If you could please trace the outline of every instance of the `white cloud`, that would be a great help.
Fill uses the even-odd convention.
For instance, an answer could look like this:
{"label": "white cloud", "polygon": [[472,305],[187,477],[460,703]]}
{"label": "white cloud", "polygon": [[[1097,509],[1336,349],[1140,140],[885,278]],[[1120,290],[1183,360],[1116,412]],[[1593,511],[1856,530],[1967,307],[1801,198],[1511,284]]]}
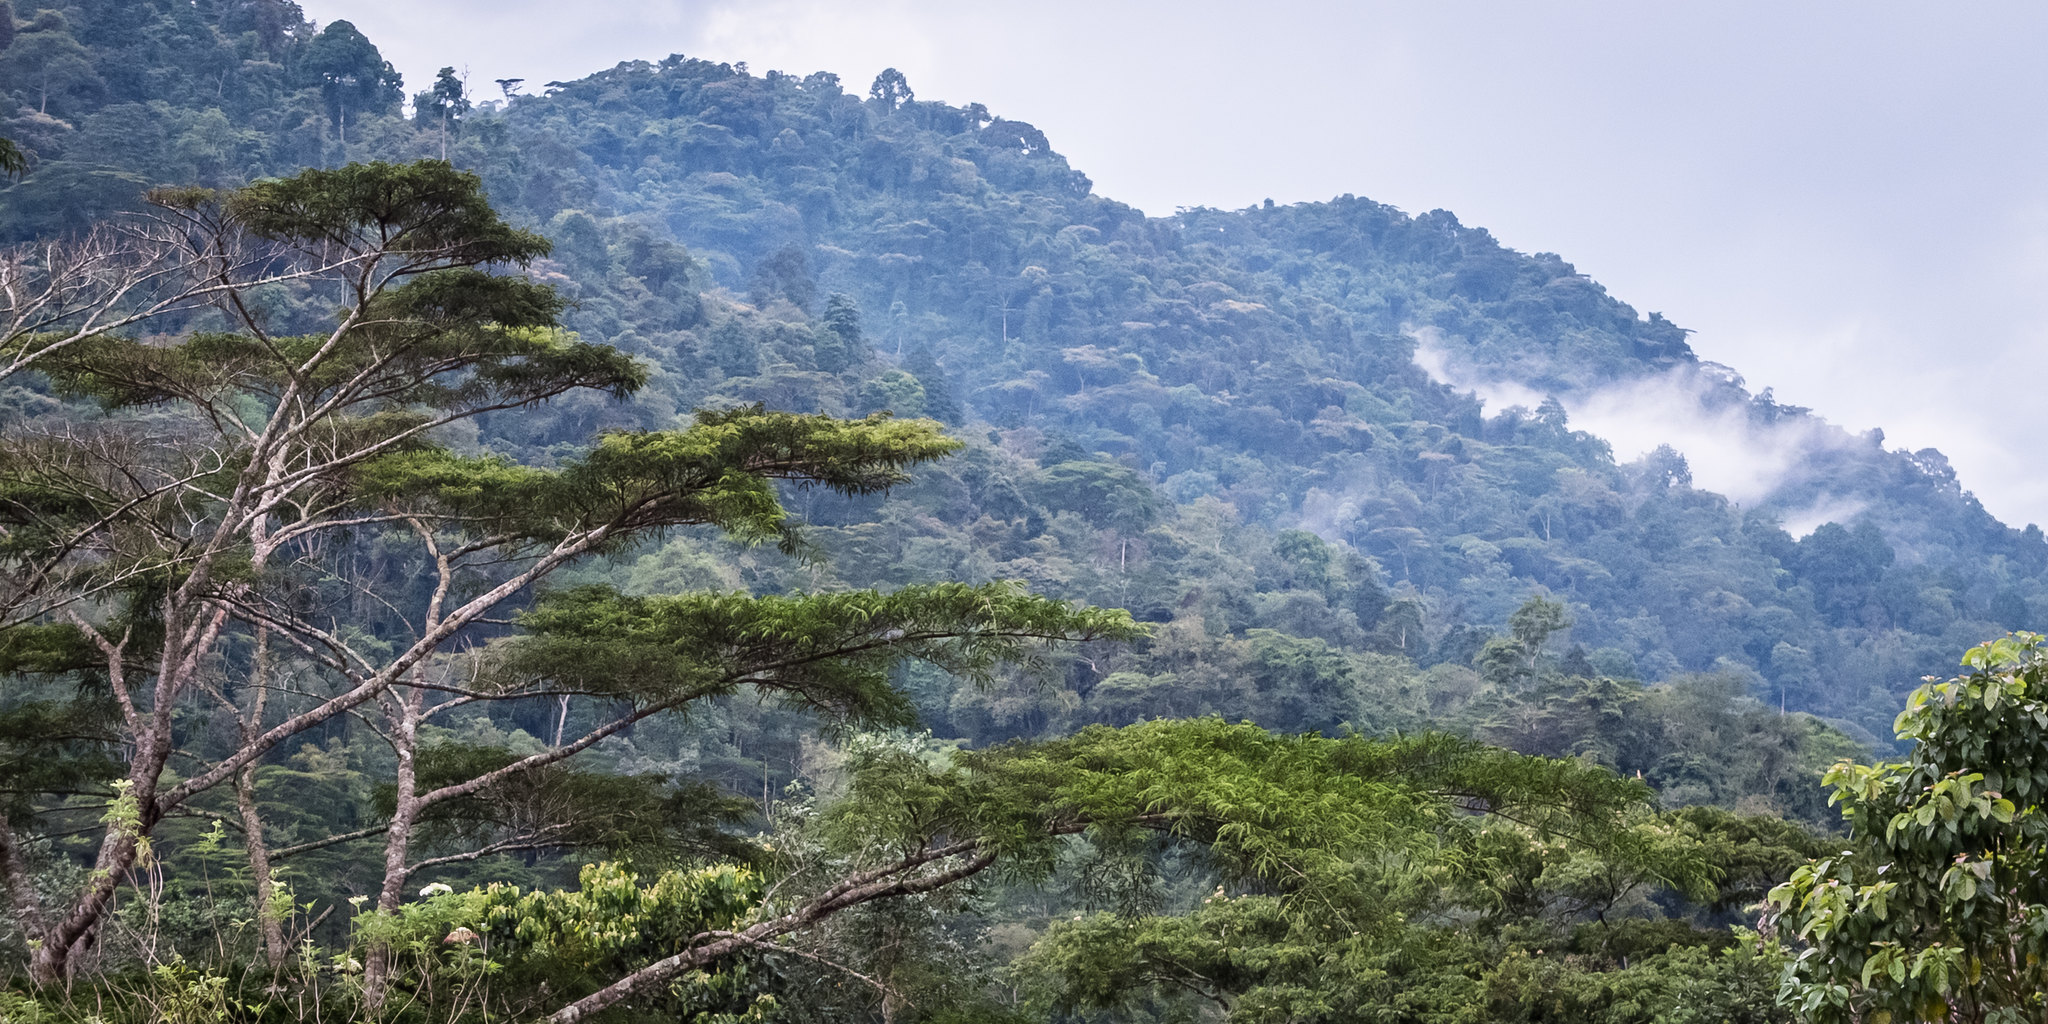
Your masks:
{"label": "white cloud", "polygon": [[920,18],[909,4],[895,0],[856,4],[817,3],[812,0],[766,0],[762,2],[732,2],[712,3],[696,27],[693,54],[717,60],[746,61],[757,74],[773,69],[799,75],[826,69],[841,75],[846,89],[864,95],[871,77],[890,65],[905,71],[914,90],[920,88],[917,75],[942,63],[943,54],[929,19]]}
{"label": "white cloud", "polygon": [[1830,494],[1823,494],[1809,506],[1783,513],[1780,519],[1780,526],[1796,538],[1804,538],[1826,522],[1850,523],[1868,507],[1869,503],[1858,499],[1840,497]]}
{"label": "white cloud", "polygon": [[1439,332],[1434,328],[1423,328],[1410,332],[1410,337],[1417,342],[1413,360],[1436,381],[1476,395],[1489,410],[1489,415],[1497,415],[1514,405],[1533,411],[1544,401],[1544,395],[1516,382],[1488,379],[1460,365],[1454,365],[1452,353],[1443,345]]}
{"label": "white cloud", "polygon": [[2048,27],[2048,5],[2008,0],[1936,7],[1879,1],[1846,20],[1833,7],[1740,0],[1704,5],[1651,5],[1592,0],[1540,5],[1273,0],[1256,10],[1216,0],[945,2],[938,0],[547,0],[302,0],[312,17],[354,19],[420,89],[443,64],[467,70],[477,95],[494,96],[491,79],[521,75],[529,86],[674,52],[796,73],[831,69],[857,92],[883,66],[903,69],[922,98],[972,102],[1039,125],[1105,195],[1149,211],[1322,199],[1347,191],[1416,211],[1444,207],[1524,251],[1558,251],[1626,301],[1698,330],[1694,347],[1855,431],[1879,425],[1903,448],[1940,447],[1997,515],[2048,521],[2048,476],[2034,440],[2048,431],[2048,405],[2012,397],[2048,336],[2048,105],[2048,65],[2032,51]]}
{"label": "white cloud", "polygon": [[[1757,504],[1799,477],[1801,464],[1814,453],[1852,442],[1848,434],[1818,417],[1796,416],[1765,424],[1754,419],[1747,402],[1729,401],[1732,371],[1709,363],[1633,378],[1588,391],[1558,395],[1572,426],[1608,441],[1618,462],[1627,463],[1667,444],[1685,456],[1696,487],[1720,493],[1743,505]],[[1424,330],[1411,333],[1417,343],[1415,362],[1435,380],[1478,395],[1494,416],[1512,405],[1534,410],[1546,396],[1514,382],[1491,379],[1461,364],[1434,333]]]}
{"label": "white cloud", "polygon": [[1817,418],[1795,417],[1772,424],[1756,423],[1746,405],[1711,406],[1703,400],[1709,384],[1682,367],[1664,373],[1614,385],[1563,401],[1573,426],[1610,442],[1618,461],[1629,462],[1667,443],[1686,457],[1696,487],[1718,492],[1743,505],[1759,503],[1798,475],[1802,461],[1817,450],[1839,446],[1849,439],[1840,429]]}

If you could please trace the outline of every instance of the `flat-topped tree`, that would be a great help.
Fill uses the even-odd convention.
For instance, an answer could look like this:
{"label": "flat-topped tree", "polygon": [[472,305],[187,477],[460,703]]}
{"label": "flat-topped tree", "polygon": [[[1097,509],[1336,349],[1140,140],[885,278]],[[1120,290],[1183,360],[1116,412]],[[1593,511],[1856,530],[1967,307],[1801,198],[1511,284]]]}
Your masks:
{"label": "flat-topped tree", "polygon": [[[146,210],[94,225],[77,236],[46,238],[0,248],[0,382],[33,369],[69,347],[109,335],[138,331],[169,332],[211,304],[229,301],[232,294],[252,295],[267,285],[286,286],[340,280],[354,264],[384,255],[380,246],[332,245],[309,250],[278,217],[291,215],[289,208],[262,212],[257,197],[292,192],[289,183],[273,182],[224,196],[207,190],[163,189],[150,193]],[[437,251],[427,244],[411,246],[413,255],[448,267],[499,258],[526,259],[514,253]],[[0,138],[0,173],[17,178],[28,171],[27,154],[12,142]],[[321,188],[331,187],[341,172],[335,172]]]}
{"label": "flat-topped tree", "polygon": [[[579,558],[681,525],[713,525],[749,541],[799,542],[777,498],[778,480],[867,494],[904,481],[906,468],[955,449],[934,423],[877,417],[851,421],[744,409],[703,416],[680,430],[606,435],[584,454],[545,469],[456,452],[440,443],[449,425],[582,390],[629,396],[645,377],[633,359],[559,331],[555,294],[508,269],[547,251],[545,239],[510,227],[491,210],[475,177],[437,162],[314,170],[224,193],[196,190],[159,194],[158,201],[220,231],[225,244],[253,238],[274,255],[261,269],[306,268],[300,299],[332,308],[331,327],[311,335],[274,329],[265,298],[226,276],[212,299],[225,328],[151,341],[92,336],[39,363],[59,390],[98,401],[102,415],[70,417],[59,434],[20,423],[0,434],[0,512],[8,531],[3,556],[14,613],[0,646],[42,646],[65,656],[15,660],[22,671],[87,673],[117,708],[116,742],[132,751],[90,875],[60,905],[17,908],[38,941],[31,972],[43,984],[66,977],[160,822],[215,786],[237,786],[258,889],[268,884],[261,822],[248,798],[255,765],[282,742],[342,715],[383,708],[405,773],[418,746],[409,730],[438,708],[425,695],[448,693],[450,659],[479,645],[535,584]],[[1037,610],[1035,637],[1088,636],[1094,622],[1044,600],[1005,591],[961,609],[939,601],[905,613],[938,635],[994,635],[1009,620],[989,609]],[[635,693],[628,713],[482,784],[557,762],[685,694]],[[731,657],[717,678],[727,687],[794,677],[759,657]],[[404,580],[360,569],[366,546],[418,569]],[[392,876],[404,880],[409,819],[390,821]],[[174,722],[232,715],[234,742],[182,728]],[[903,630],[866,634],[865,644],[923,656]],[[453,692],[462,703],[523,692],[510,684]]]}
{"label": "flat-topped tree", "polygon": [[[1316,956],[1346,951],[1343,939],[1389,915],[1388,894],[1426,879],[1463,878],[1457,866],[1489,828],[1528,828],[1685,888],[1701,887],[1712,871],[1694,849],[1648,850],[1640,813],[1647,787],[1584,761],[1531,758],[1435,734],[1389,741],[1282,736],[1213,718],[1087,729],[1066,739],[933,757],[930,751],[884,742],[854,746],[845,797],[829,806],[818,825],[821,855],[794,860],[772,887],[759,872],[727,864],[670,872],[642,883],[614,866],[585,869],[581,891],[527,893],[505,884],[448,896],[405,928],[430,933],[418,947],[436,951],[453,926],[486,936],[508,979],[527,979],[502,1009],[510,1017],[536,1020],[554,999],[547,1021],[569,1024],[624,1012],[661,1015],[749,954],[808,955],[802,940],[848,910],[969,887],[978,877],[1047,878],[1080,839],[1104,862],[1132,866],[1167,849],[1199,857],[1233,885],[1262,893],[1310,949],[1307,972],[1331,969]],[[653,608],[617,608],[624,629],[612,655],[651,654],[677,623]],[[1131,919],[1119,918],[1120,956],[1134,956]],[[1141,991],[1148,979],[1124,980],[1123,994]]]}

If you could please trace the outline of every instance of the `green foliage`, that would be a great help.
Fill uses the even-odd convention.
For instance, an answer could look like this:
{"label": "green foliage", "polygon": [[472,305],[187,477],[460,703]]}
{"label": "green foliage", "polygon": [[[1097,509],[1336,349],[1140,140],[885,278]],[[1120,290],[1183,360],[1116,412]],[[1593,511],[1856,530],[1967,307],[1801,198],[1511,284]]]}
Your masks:
{"label": "green foliage", "polygon": [[1077,512],[1089,521],[1127,530],[1142,530],[1155,516],[1154,495],[1133,472],[1122,466],[1094,461],[1074,460],[1047,466],[1039,480],[1049,508]]}
{"label": "green foliage", "polygon": [[[730,865],[663,872],[644,885],[617,863],[585,865],[575,890],[528,890],[501,882],[463,892],[432,884],[394,916],[363,914],[353,924],[357,944],[396,949],[405,969],[398,982],[438,1014],[467,1005],[478,1019],[530,1019],[571,998],[578,997],[650,961],[681,952],[702,941],[706,932],[725,932],[742,925],[758,904],[766,882],[750,869]],[[772,996],[751,990],[744,965],[685,977],[650,1002],[676,1019],[718,1024],[765,1019],[776,1003]]]}
{"label": "green foliage", "polygon": [[781,597],[721,593],[634,598],[596,587],[551,594],[520,620],[529,633],[511,643],[505,657],[508,670],[581,690],[667,704],[721,695],[745,684],[788,704],[842,726],[909,725],[916,719],[903,694],[891,684],[891,669],[907,658],[920,659],[962,679],[987,681],[998,666],[1031,663],[1035,648],[1062,641],[1128,640],[1140,633],[1121,610],[1081,609],[1026,593],[1013,583],[943,584],[909,587],[889,593],[862,591]]}
{"label": "green foliage", "polygon": [[764,411],[756,407],[698,414],[693,424],[681,430],[608,434],[578,458],[553,471],[519,465],[495,456],[463,456],[439,449],[400,452],[364,461],[354,470],[351,483],[358,500],[369,504],[408,503],[455,517],[476,528],[547,541],[601,523],[617,523],[622,529],[709,523],[746,542],[774,540],[793,552],[799,538],[779,499],[774,481],[793,480],[850,495],[876,493],[909,479],[904,468],[936,458],[958,447],[927,421],[894,419],[883,414],[856,421]]}
{"label": "green foliage", "polygon": [[0,52],[0,88],[15,93],[39,114],[50,114],[54,105],[59,114],[74,112],[102,96],[106,86],[94,69],[89,52],[75,39],[69,22],[61,12],[53,9],[40,11],[27,25],[21,27],[5,50]]}
{"label": "green foliage", "polygon": [[[465,851],[508,842],[523,851],[591,851],[641,868],[719,860],[746,863],[760,859],[760,851],[737,831],[754,819],[759,809],[750,801],[727,794],[710,783],[651,774],[625,775],[569,763],[558,763],[504,775],[499,781],[470,795],[437,803],[418,819],[418,841],[427,848]],[[417,758],[417,781],[422,790],[458,784],[504,769],[525,752],[450,737],[424,746]],[[394,787],[381,783],[370,801],[369,812],[388,820],[394,809]]]}
{"label": "green foliage", "polygon": [[894,835],[976,834],[984,846],[1041,869],[1052,865],[1052,839],[1084,832],[1104,843],[1124,842],[1146,829],[1202,844],[1217,864],[1245,878],[1258,878],[1307,898],[1348,884],[1356,856],[1421,855],[1441,842],[1441,832],[1467,824],[1452,800],[1465,800],[1594,841],[1610,838],[1615,813],[1646,795],[1641,786],[1577,761],[1530,758],[1440,735],[1392,741],[1276,735],[1254,726],[1196,719],[1145,723],[1120,729],[1091,727],[1065,739],[960,753],[956,766],[936,773],[925,763],[876,749],[855,770],[840,827],[873,843]]}
{"label": "green foliage", "polygon": [[20,179],[29,169],[29,154],[11,139],[0,137],[0,174],[11,179]]}
{"label": "green foliage", "polygon": [[337,20],[328,24],[306,47],[298,63],[300,80],[319,88],[335,126],[344,129],[351,116],[360,116],[394,111],[401,100],[402,79],[371,42],[347,20]]}
{"label": "green foliage", "polygon": [[1773,1002],[1776,964],[1747,945],[1715,946],[1710,935],[1685,928],[1617,959],[1573,949],[1553,935],[1492,942],[1420,927],[1347,934],[1304,928],[1269,897],[1216,893],[1189,917],[1130,920],[1102,914],[1055,924],[1046,942],[1019,966],[1021,981],[1042,993],[1034,1009],[1098,1010],[1083,1019],[1186,1020],[1214,1010],[1231,1022],[1334,1022],[1367,1019],[1419,1024],[1514,1024],[1545,1019],[1624,1024],[1779,1024],[1793,1020]]}
{"label": "green foliage", "polygon": [[2048,819],[2040,808],[2048,786],[2048,653],[2039,634],[2017,633],[1973,648],[1962,659],[1968,673],[1916,689],[1897,721],[1898,736],[1913,745],[1907,759],[1866,765],[1842,762],[1826,776],[1851,830],[1851,846],[1803,866],[1769,896],[1783,936],[1802,949],[1785,974],[1783,997],[1813,1020],[2001,1021],[2039,1016],[2048,986],[2048,887],[2041,867],[2048,850]]}
{"label": "green foliage", "polygon": [[472,105],[465,93],[464,85],[453,67],[443,67],[438,73],[431,89],[416,95],[414,99],[415,117],[425,123],[433,123],[445,130],[450,123],[458,121],[470,112]]}
{"label": "green foliage", "polygon": [[1840,820],[1829,811],[1815,780],[1840,757],[1866,756],[1863,748],[1820,721],[1763,707],[1742,694],[1742,680],[1726,676],[1692,677],[1657,686],[1603,678],[1554,676],[1529,690],[1483,691],[1457,712],[1475,737],[1534,754],[1583,757],[1648,781],[1668,805],[1709,804],[1777,814],[1820,828]]}
{"label": "green foliage", "polygon": [[[2047,599],[2048,540],[1998,524],[1960,488],[1938,452],[1886,452],[1695,363],[1681,327],[1620,303],[1558,256],[1518,254],[1441,210],[1414,216],[1357,197],[1238,211],[1194,209],[1152,220],[1093,192],[1035,126],[915,97],[901,76],[879,75],[865,102],[828,74],[801,78],[681,57],[633,63],[460,118],[461,132],[445,132],[436,111],[466,92],[438,79],[418,124],[396,119],[396,79],[373,45],[342,21],[315,32],[290,5],[76,0],[59,19],[38,15],[19,35],[70,38],[100,87],[54,97],[48,119],[12,122],[7,133],[39,154],[38,172],[0,198],[16,238],[78,227],[125,207],[150,182],[199,181],[219,188],[353,159],[401,162],[436,152],[479,175],[516,222],[545,226],[565,247],[538,274],[575,290],[569,328],[659,367],[629,425],[660,430],[677,410],[751,403],[847,415],[878,410],[1064,436],[1131,469],[1157,501],[1222,500],[1246,525],[1242,551],[1303,524],[1383,566],[1385,583],[1412,587],[1416,622],[1391,626],[1399,651],[1428,663],[1446,633],[1495,625],[1537,587],[1567,602],[1576,640],[1653,681],[1734,664],[1787,707],[1850,720],[1879,735],[1893,699],[1965,641]],[[1672,371],[1759,429],[1792,428],[1830,441],[1759,509],[1739,509],[1696,488],[1676,451],[1622,467],[1603,443],[1571,427],[1555,398],[1536,409],[1484,409],[1421,371],[1411,330],[1474,373],[1536,383],[1561,396]],[[585,403],[566,402],[489,428],[496,450],[544,453],[616,424]],[[1849,500],[1866,511],[1798,541],[1776,525]],[[760,300],[736,310],[699,294],[716,286]],[[1388,601],[1353,610],[1369,632]],[[1030,515],[991,516],[1035,536]]]}
{"label": "green foliage", "polygon": [[[334,169],[309,168],[287,178],[260,180],[233,192],[225,205],[227,214],[261,237],[292,241],[331,243],[360,253],[373,237],[378,247],[397,253],[420,253],[461,266],[495,263],[525,263],[550,251],[542,236],[508,226],[486,200],[479,177],[436,160],[397,165],[381,162],[358,163]],[[465,280],[465,293],[476,284]],[[331,23],[329,32],[347,22]]]}
{"label": "green foliage", "polygon": [[[261,288],[246,311],[178,310],[141,339],[97,337],[0,399],[10,454],[0,472],[0,553],[15,567],[116,507],[130,517],[49,579],[99,595],[83,609],[147,691],[189,551],[213,551],[207,594],[324,630],[315,650],[382,663],[415,642],[441,553],[471,559],[446,602],[470,601],[580,531],[605,531],[547,592],[519,591],[409,678],[462,704],[429,714],[414,751],[421,787],[460,786],[662,703],[567,764],[522,770],[428,808],[412,837],[452,885],[499,881],[497,912],[539,920],[541,955],[477,925],[478,894],[446,892],[365,916],[353,948],[332,917],[304,934],[314,965],[245,972],[249,919],[297,898],[304,922],[379,883],[363,846],[317,844],[373,826],[396,799],[390,708],[372,703],[266,755],[251,777],[274,847],[292,852],[267,907],[199,828],[239,817],[224,788],[149,826],[164,888],[123,894],[125,928],[101,935],[109,1016],[204,1012],[214,998],[349,1016],[367,953],[396,951],[400,1016],[530,1015],[677,945],[660,915],[727,929],[937,842],[987,842],[1004,866],[950,890],[891,895],[673,982],[648,1011],[714,1021],[786,1008],[791,1019],[1072,1019],[1767,1021],[1774,960],[1725,924],[1820,848],[1795,821],[1820,822],[1817,769],[1865,750],[1898,692],[1990,625],[2015,629],[2048,595],[2048,539],[1993,521],[1934,453],[1884,452],[1697,365],[1679,327],[1621,304],[1557,256],[1516,254],[1440,210],[1415,217],[1363,199],[1151,218],[1097,195],[1034,125],[918,98],[895,71],[849,95],[829,73],[800,78],[680,57],[636,63],[479,109],[448,70],[399,119],[399,76],[348,22],[316,30],[286,1],[74,0],[0,40],[0,85],[35,173],[0,193],[9,238],[78,232],[155,192],[157,216],[369,270],[373,295],[338,279]],[[47,895],[86,876],[115,779],[130,761],[103,655],[76,626],[30,616],[0,632],[0,824]],[[1478,372],[1572,393],[1672,373],[1722,408],[1831,439],[1827,454],[1755,509],[1703,492],[1669,447],[1630,465],[1566,421],[1563,402],[1499,411],[1434,381],[1414,361],[1421,343]],[[317,409],[285,465],[360,452],[294,484],[275,526],[348,521],[258,571],[246,545],[193,540],[237,475],[162,458],[143,487],[107,467],[204,436],[232,454],[287,398]],[[178,775],[232,749],[256,674],[246,621],[203,661],[208,686],[175,696]],[[259,727],[342,690],[340,672],[294,648]],[[719,918],[690,879],[725,870],[780,895]],[[1971,814],[2002,766],[1961,758],[1942,792]],[[916,723],[941,738],[836,745],[848,728]],[[1796,539],[1778,525],[1851,500],[1865,511]],[[1876,883],[1868,839],[1833,868]],[[1945,863],[1935,887],[1998,887]],[[629,861],[603,869],[564,889],[585,855]],[[1030,594],[1129,608],[1134,621]],[[1471,737],[1375,738],[1432,727]],[[60,1012],[17,1000],[0,1015]]]}
{"label": "green foliage", "polygon": [[[1054,1009],[1115,1008],[1132,1011],[1193,995],[1227,1009],[1232,1020],[1340,1020],[1405,1011],[1391,1019],[1450,1020],[1495,983],[1473,986],[1474,936],[1430,921],[1504,909],[1519,885],[1578,900],[1616,871],[1644,885],[1697,894],[1711,873],[1705,847],[1683,825],[1640,818],[1641,787],[1579,762],[1532,759],[1441,737],[1381,741],[1286,738],[1210,720],[1092,731],[1036,748],[963,755],[973,783],[993,794],[1015,789],[1046,806],[1044,822],[1084,824],[1099,850],[1129,849],[1130,829],[1149,828],[1201,843],[1222,882],[1185,914],[1087,915],[1054,925],[1017,968]],[[1584,1006],[1612,1009],[1613,995],[1588,985]],[[1033,838],[1038,830],[1007,825],[997,833]],[[1681,942],[1703,941],[1705,935],[1680,926]],[[1506,921],[1544,920],[1519,907]],[[855,789],[865,822],[875,813]],[[1573,965],[1589,982],[1602,974]],[[1427,990],[1454,981],[1452,992]]]}

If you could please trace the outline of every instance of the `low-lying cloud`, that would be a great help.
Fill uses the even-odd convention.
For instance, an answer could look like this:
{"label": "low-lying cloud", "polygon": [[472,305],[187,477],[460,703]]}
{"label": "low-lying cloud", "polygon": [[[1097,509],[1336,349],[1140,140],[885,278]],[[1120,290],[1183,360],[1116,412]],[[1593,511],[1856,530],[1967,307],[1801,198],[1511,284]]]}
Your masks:
{"label": "low-lying cloud", "polygon": [[[1488,378],[1461,362],[1432,331],[1415,331],[1416,363],[1437,381],[1477,396],[1492,416],[1516,406],[1532,410],[1552,396],[1564,406],[1571,426],[1608,441],[1618,462],[1628,463],[1667,444],[1685,457],[1695,485],[1745,505],[1758,505],[1802,478],[1803,468],[1814,455],[1858,443],[1856,438],[1819,417],[1801,413],[1775,417],[1758,416],[1739,375],[1713,363],[1692,364],[1591,389],[1548,396],[1518,383]],[[1863,506],[1854,500],[1829,498],[1797,511],[1787,510],[1786,527],[1799,535],[1824,522],[1854,515]]]}

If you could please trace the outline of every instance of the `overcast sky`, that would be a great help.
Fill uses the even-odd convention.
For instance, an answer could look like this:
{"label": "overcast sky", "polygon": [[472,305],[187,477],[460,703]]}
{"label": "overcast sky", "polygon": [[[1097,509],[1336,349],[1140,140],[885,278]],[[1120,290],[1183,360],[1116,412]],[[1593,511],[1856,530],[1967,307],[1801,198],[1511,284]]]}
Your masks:
{"label": "overcast sky", "polygon": [[2031,3],[1551,2],[1209,2],[826,0],[300,0],[314,20],[353,20],[420,90],[444,64],[466,72],[475,96],[495,95],[494,78],[571,79],[625,60],[679,53],[799,74],[829,69],[858,91],[884,66],[902,69],[920,98],[970,103],[1037,125],[1102,194],[1160,215],[1182,206],[1308,201],[1352,192],[1417,213],[1443,207],[1523,252],[1556,251],[1642,312],[1660,311],[1689,329],[1700,356],[1736,367],[1750,383],[1858,431],[1881,425],[1892,448],[1940,447],[1992,511],[2013,524],[2048,521],[2048,403],[2036,366],[2048,343],[2048,4]]}

